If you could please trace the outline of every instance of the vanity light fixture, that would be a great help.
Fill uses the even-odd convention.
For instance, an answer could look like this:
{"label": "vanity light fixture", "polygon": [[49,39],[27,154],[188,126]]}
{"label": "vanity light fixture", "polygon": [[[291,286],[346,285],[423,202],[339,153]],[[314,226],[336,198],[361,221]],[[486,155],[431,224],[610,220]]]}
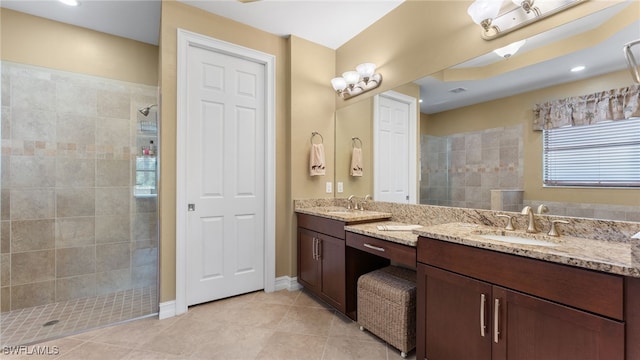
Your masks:
{"label": "vanity light fixture", "polygon": [[496,48],[493,52],[497,55],[506,59],[510,57],[516,53],[524,44],[526,41],[526,39],[523,39],[523,40],[512,43],[504,47],[497,49]]}
{"label": "vanity light fixture", "polygon": [[503,6],[503,0],[475,0],[469,7],[467,11],[474,22],[482,27],[481,35],[483,39],[488,40],[494,39],[513,31],[579,4],[588,0],[512,0],[507,6]]}
{"label": "vanity light fixture", "polygon": [[78,6],[79,4],[80,3],[76,0],[58,0],[62,3],[69,6]]}
{"label": "vanity light fixture", "polygon": [[336,93],[344,99],[347,99],[373,89],[379,86],[382,80],[381,74],[375,72],[376,68],[376,65],[372,63],[362,63],[357,66],[355,71],[348,71],[343,73],[341,77],[332,78],[331,82],[332,86]]}

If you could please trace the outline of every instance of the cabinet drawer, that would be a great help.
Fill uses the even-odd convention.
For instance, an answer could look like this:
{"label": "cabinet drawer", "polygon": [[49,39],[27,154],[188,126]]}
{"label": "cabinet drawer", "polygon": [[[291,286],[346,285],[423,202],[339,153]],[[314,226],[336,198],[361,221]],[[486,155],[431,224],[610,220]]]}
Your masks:
{"label": "cabinet drawer", "polygon": [[345,223],[340,221],[306,214],[297,213],[298,226],[335,237],[344,240],[345,238],[345,231],[344,229]]}
{"label": "cabinet drawer", "polygon": [[355,248],[369,253],[374,254],[411,267],[416,267],[416,248],[409,246],[395,243],[351,232],[346,232],[346,238],[347,246]]}
{"label": "cabinet drawer", "polygon": [[618,320],[623,320],[623,277],[585,269],[483,249],[437,240],[419,237],[418,242],[418,261],[427,264],[536,296]]}

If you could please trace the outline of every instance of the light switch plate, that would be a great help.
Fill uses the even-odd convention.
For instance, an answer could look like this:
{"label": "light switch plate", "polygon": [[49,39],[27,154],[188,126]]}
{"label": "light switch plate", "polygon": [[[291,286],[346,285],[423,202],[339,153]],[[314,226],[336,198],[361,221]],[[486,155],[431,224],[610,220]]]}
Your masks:
{"label": "light switch plate", "polygon": [[343,188],[343,182],[337,182],[337,192],[339,193],[343,193],[344,189]]}
{"label": "light switch plate", "polygon": [[332,182],[326,182],[326,193],[332,193]]}

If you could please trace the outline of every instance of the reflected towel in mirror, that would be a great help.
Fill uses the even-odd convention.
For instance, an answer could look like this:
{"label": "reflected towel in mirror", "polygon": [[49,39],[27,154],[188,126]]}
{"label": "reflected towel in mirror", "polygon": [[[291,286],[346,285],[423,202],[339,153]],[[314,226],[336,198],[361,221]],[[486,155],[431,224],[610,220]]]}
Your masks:
{"label": "reflected towel in mirror", "polygon": [[351,176],[363,176],[362,151],[362,150],[363,149],[354,147],[352,151],[352,155],[350,173]]}

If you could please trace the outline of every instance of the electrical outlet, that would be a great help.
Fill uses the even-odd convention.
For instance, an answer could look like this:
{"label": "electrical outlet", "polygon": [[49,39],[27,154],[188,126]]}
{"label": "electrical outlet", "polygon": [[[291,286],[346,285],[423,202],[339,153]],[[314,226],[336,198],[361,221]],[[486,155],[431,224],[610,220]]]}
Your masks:
{"label": "electrical outlet", "polygon": [[343,193],[344,189],[343,188],[343,182],[337,182],[337,192],[339,193]]}
{"label": "electrical outlet", "polygon": [[332,182],[326,182],[326,193],[332,193]]}

